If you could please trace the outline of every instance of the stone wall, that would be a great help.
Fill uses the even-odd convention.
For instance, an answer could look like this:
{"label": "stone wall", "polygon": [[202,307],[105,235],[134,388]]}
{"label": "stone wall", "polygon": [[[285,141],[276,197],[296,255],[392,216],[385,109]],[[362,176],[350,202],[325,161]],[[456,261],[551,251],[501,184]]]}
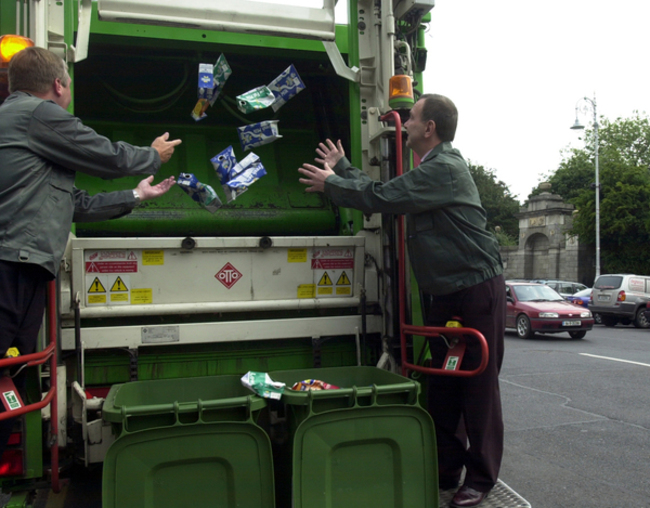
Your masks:
{"label": "stone wall", "polygon": [[556,279],[580,282],[590,286],[593,282],[595,271],[593,262],[594,256],[581,247],[577,237],[567,234],[572,226],[574,206],[563,202],[561,196],[548,192],[551,184],[542,184],[544,191],[539,195],[531,197],[527,207],[522,207],[518,215],[519,221],[519,246],[501,248],[506,279]]}

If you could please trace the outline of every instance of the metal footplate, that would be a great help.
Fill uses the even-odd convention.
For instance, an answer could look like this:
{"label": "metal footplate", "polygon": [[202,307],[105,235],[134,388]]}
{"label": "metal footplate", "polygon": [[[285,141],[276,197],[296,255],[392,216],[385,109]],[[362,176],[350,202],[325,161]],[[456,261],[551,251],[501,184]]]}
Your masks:
{"label": "metal footplate", "polygon": [[[500,479],[484,501],[480,504],[480,508],[531,508],[530,504]],[[440,491],[440,508],[447,508],[455,493],[455,490],[448,490],[444,491]]]}

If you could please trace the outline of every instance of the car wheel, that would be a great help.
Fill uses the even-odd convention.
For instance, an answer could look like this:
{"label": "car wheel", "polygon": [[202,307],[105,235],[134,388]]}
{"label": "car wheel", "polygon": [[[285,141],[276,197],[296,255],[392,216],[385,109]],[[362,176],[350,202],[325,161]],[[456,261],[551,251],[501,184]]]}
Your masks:
{"label": "car wheel", "polygon": [[516,328],[517,334],[520,338],[525,339],[529,339],[533,335],[529,318],[526,315],[522,314],[517,317]]}
{"label": "car wheel", "polygon": [[577,331],[573,332],[569,332],[571,338],[576,339],[581,339],[585,337],[587,332],[585,331]]}
{"label": "car wheel", "polygon": [[638,310],[634,319],[633,323],[636,328],[646,328],[650,327],[650,323],[646,316],[646,308],[641,306]]}
{"label": "car wheel", "polygon": [[617,318],[610,316],[601,316],[602,324],[603,324],[608,327],[613,327],[617,324],[618,320]]}
{"label": "car wheel", "polygon": [[600,314],[596,313],[594,315],[593,313],[594,320],[596,324],[602,324],[602,318]]}

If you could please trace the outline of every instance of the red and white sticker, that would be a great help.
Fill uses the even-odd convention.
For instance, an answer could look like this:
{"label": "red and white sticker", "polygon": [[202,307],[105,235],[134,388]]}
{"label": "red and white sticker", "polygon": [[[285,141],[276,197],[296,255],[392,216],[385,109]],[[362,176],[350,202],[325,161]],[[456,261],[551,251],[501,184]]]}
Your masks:
{"label": "red and white sticker", "polygon": [[242,277],[242,274],[228,261],[215,275],[214,277],[220,282],[228,289],[232,288]]}
{"label": "red and white sticker", "polygon": [[320,270],[335,269],[337,270],[350,269],[354,268],[354,254],[352,249],[346,248],[324,248],[320,249],[313,249],[311,264],[312,270]]}
{"label": "red and white sticker", "polygon": [[317,248],[312,251],[311,266],[316,286],[315,298],[346,297],[352,296],[352,280],[354,272],[354,253],[353,249],[347,248]]}
{"label": "red and white sticker", "polygon": [[126,250],[102,250],[98,251],[84,251],[86,273],[136,273],[138,270],[138,257],[134,251]]}

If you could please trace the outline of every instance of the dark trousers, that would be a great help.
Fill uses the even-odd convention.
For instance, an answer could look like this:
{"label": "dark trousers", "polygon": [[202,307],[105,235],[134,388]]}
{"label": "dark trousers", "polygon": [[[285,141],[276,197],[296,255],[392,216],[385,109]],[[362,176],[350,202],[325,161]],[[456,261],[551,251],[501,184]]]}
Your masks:
{"label": "dark trousers", "polygon": [[[8,348],[17,347],[22,355],[29,354],[35,351],[38,334],[42,323],[46,299],[46,293],[47,281],[52,278],[47,271],[38,266],[29,264],[0,261],[0,358],[4,357]],[[0,421],[0,458],[4,450],[16,418]],[[25,379],[24,370],[12,379],[25,401]],[[4,412],[4,406],[0,405],[0,412]]]}
{"label": "dark trousers", "polygon": [[[423,303],[426,324],[430,326],[443,326],[453,317],[461,318],[463,326],[476,329],[484,335],[489,347],[489,361],[486,370],[480,375],[468,378],[444,376],[428,376],[428,409],[435,423],[438,451],[440,489],[454,488],[458,483],[464,466],[466,468],[465,485],[482,492],[488,492],[497,482],[503,451],[503,424],[498,377],[503,360],[506,304],[504,276],[498,276],[479,284],[452,294],[439,296],[423,294]],[[474,339],[468,339],[468,345],[460,370],[472,370],[480,364],[480,352]],[[440,367],[447,353],[447,347],[441,339],[434,338],[430,340],[433,366]]]}

